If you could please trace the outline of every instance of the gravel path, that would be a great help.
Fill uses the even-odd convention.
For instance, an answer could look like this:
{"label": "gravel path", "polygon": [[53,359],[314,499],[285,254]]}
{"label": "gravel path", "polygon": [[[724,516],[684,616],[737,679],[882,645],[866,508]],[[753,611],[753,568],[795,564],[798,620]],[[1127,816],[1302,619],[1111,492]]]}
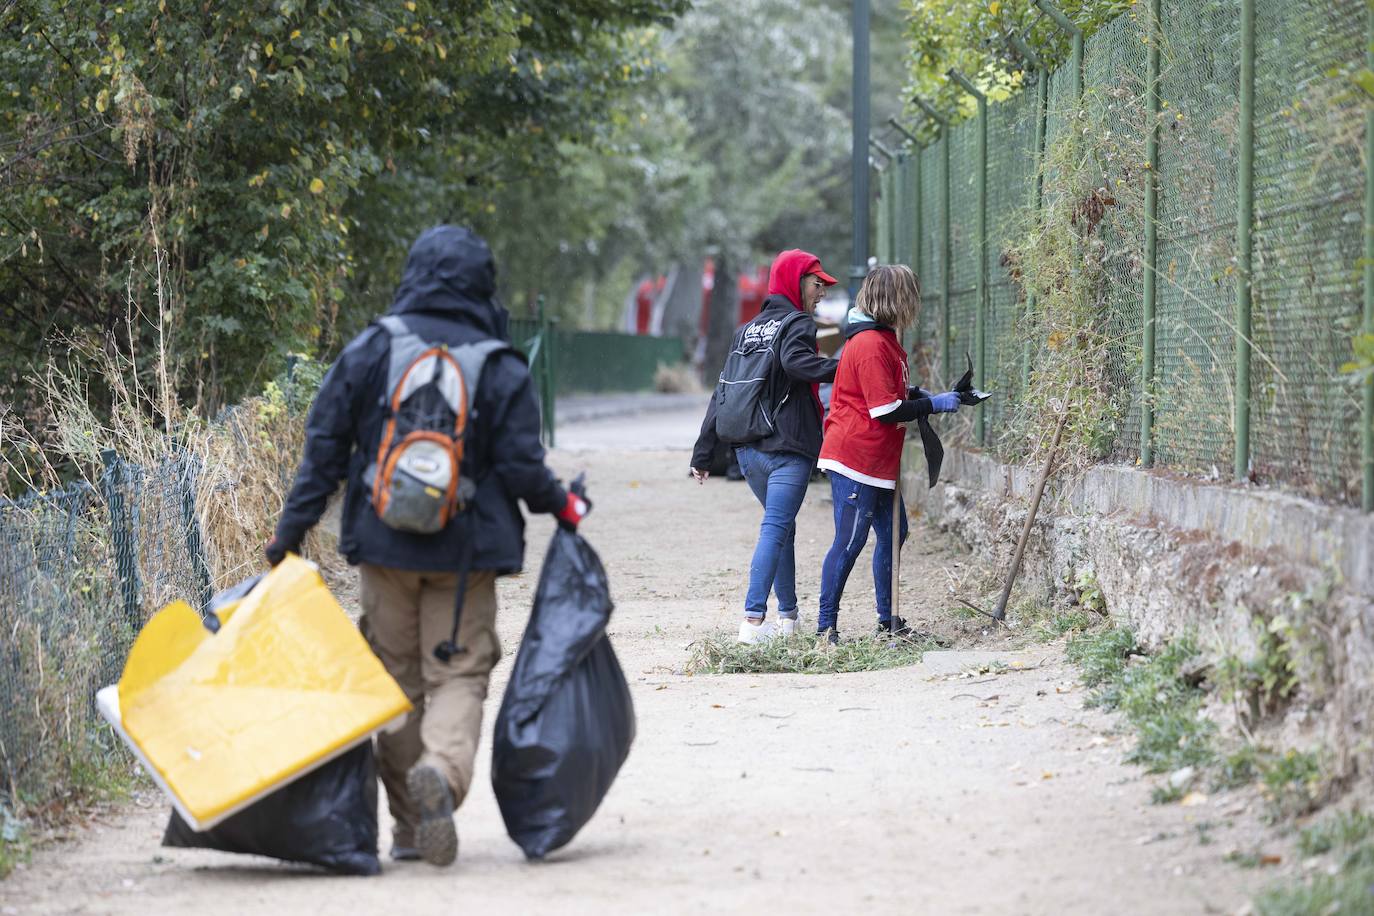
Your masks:
{"label": "gravel path", "polygon": [[[1083,707],[1084,693],[1056,644],[1009,648],[942,612],[965,560],[955,546],[917,524],[914,533],[926,552],[904,558],[904,609],[956,644],[916,667],[837,676],[686,676],[681,672],[694,639],[736,628],[759,511],[743,484],[713,480],[699,488],[685,477],[698,411],[679,410],[594,420],[565,427],[553,463],[565,476],[586,469],[595,508],[583,531],[604,557],[618,607],[610,629],[638,705],[639,735],[629,761],[597,817],[571,845],[540,866],[527,864],[504,832],[488,782],[481,778],[459,815],[461,854],[455,869],[389,864],[380,879],[336,878],[266,860],[158,847],[167,806],[154,794],[105,812],[66,842],[48,845],[0,887],[1,913],[132,913],[355,912],[641,913],[650,912],[1194,913],[1235,911],[1267,876],[1222,862],[1224,851],[1258,834],[1255,822],[1234,799],[1191,808],[1149,804],[1150,780],[1122,761],[1128,742],[1111,734],[1111,719]],[[524,622],[551,522],[542,516],[529,524],[529,574],[502,581],[500,629],[507,652],[494,680],[488,727]],[[802,510],[798,543],[804,622],[814,624],[819,563],[830,537],[828,486],[817,483]],[[841,629],[869,625],[872,583],[856,572]]]}

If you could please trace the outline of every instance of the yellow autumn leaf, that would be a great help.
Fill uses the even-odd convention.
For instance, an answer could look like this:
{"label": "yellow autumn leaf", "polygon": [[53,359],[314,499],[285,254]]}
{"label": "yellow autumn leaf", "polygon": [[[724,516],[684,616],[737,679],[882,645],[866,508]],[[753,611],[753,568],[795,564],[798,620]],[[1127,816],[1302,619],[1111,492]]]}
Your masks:
{"label": "yellow autumn leaf", "polygon": [[995,1],[989,4],[989,11],[992,15],[996,15],[1000,10],[1000,3]]}
{"label": "yellow autumn leaf", "polygon": [[280,210],[280,214],[283,219],[287,219],[291,216],[292,208],[290,204],[283,204]]}
{"label": "yellow autumn leaf", "polygon": [[101,90],[97,96],[95,103],[96,110],[101,113],[106,112],[109,102],[109,90]]}
{"label": "yellow autumn leaf", "polygon": [[321,194],[325,189],[324,182],[319,178],[315,178],[310,182],[309,189],[312,194]]}
{"label": "yellow autumn leaf", "polygon": [[301,34],[301,30],[297,29],[291,32],[289,38],[292,40],[299,38]]}
{"label": "yellow autumn leaf", "polygon": [[408,0],[405,4],[406,9],[411,12],[415,12],[417,8],[416,3],[412,0]]}
{"label": "yellow autumn leaf", "polygon": [[270,58],[274,55],[274,45],[272,42],[268,42],[265,46],[264,50],[267,57]]}

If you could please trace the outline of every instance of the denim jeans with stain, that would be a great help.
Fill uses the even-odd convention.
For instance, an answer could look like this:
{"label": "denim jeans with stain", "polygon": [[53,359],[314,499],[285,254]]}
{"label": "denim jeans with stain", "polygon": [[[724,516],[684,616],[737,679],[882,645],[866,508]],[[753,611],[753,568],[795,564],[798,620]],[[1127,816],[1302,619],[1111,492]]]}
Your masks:
{"label": "denim jeans with stain", "polygon": [[762,452],[747,446],[740,446],[735,450],[741,472],[764,511],[758,540],[751,563],[749,583],[745,606],[745,616],[750,619],[766,618],[769,590],[776,594],[779,617],[797,619],[798,609],[795,582],[795,518],[804,499],[814,461],[802,455],[789,452]]}
{"label": "denim jeans with stain", "polygon": [[[840,601],[849,576],[866,543],[871,528],[877,536],[872,562],[878,622],[882,624],[890,620],[892,603],[891,575],[892,571],[892,514],[894,490],[869,485],[848,478],[834,471],[829,471],[833,501],[835,539],[825,558],[822,570],[818,632],[837,627]],[[899,503],[901,543],[906,543],[909,531],[904,504]]]}

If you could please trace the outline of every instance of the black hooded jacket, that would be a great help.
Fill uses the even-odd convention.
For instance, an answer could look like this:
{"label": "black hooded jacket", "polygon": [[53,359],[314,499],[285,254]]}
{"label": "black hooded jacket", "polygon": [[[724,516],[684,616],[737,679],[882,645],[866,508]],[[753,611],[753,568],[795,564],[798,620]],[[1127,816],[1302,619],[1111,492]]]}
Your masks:
{"label": "black hooded jacket", "polygon": [[[801,455],[814,462],[818,458],[822,442],[822,410],[813,393],[813,384],[833,381],[839,361],[816,354],[816,326],[813,319],[809,316],[788,322],[778,345],[778,367],[781,377],[775,390],[780,394],[774,417],[775,433],[749,446],[767,452],[787,452]],[[709,468],[712,453],[719,441],[715,426],[716,398],[712,395],[693,453],[692,468]],[[771,295],[765,301],[759,316],[737,329],[731,348],[738,348],[744,328],[757,321],[784,319],[797,313],[797,307],[784,295]]]}
{"label": "black hooded jacket", "polygon": [[[391,335],[373,323],[347,345],[325,377],[308,418],[304,454],[275,532],[278,543],[296,550],[308,530],[316,524],[341,480],[346,482],[339,550],[351,564],[365,563],[414,571],[455,571],[461,568],[466,525],[456,520],[434,535],[400,532],[381,523],[368,498],[362,476],[381,442]],[[461,472],[478,486],[471,512],[473,538],[472,569],[511,573],[523,568],[524,522],[516,499],[523,499],[531,511],[555,513],[565,507],[566,493],[545,465],[539,434],[539,408],[525,360],[515,351],[500,351],[488,359],[479,383]],[[413,245],[390,314],[399,316],[424,340],[454,346],[507,336],[506,313],[494,302],[495,268],[487,243],[464,227],[440,226],[426,231]]]}

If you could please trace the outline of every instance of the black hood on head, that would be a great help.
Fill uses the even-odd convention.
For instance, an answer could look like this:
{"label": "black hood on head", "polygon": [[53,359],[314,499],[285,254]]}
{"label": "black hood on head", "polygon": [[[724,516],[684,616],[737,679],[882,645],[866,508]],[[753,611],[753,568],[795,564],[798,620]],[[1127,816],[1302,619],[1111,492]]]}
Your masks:
{"label": "black hood on head", "polygon": [[440,225],[425,231],[411,247],[401,282],[390,310],[391,314],[426,313],[459,318],[492,336],[506,338],[506,311],[495,303],[495,267],[491,250],[485,241],[466,227]]}

